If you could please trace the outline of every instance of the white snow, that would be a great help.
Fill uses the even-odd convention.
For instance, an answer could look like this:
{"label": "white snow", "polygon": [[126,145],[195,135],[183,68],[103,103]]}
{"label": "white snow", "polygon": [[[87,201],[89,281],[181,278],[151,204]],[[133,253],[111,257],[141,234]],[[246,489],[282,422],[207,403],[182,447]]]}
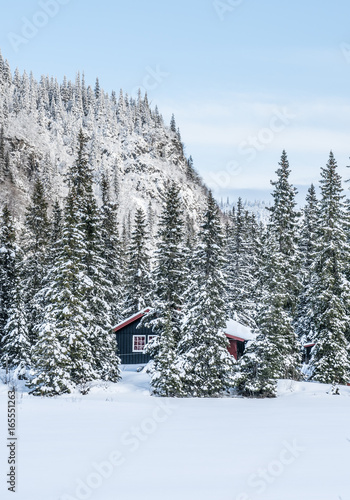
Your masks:
{"label": "white snow", "polygon": [[22,500],[140,500],[340,500],[349,500],[350,485],[349,474],[350,444],[350,387],[342,387],[340,396],[329,395],[330,387],[321,384],[285,381],[279,381],[279,397],[271,400],[252,400],[240,398],[205,399],[171,399],[150,397],[148,374],[138,371],[138,365],[124,367],[122,383],[114,384],[95,384],[87,396],[76,394],[50,399],[33,397],[18,390],[17,411],[17,494],[7,492],[5,475],[7,471],[6,424],[7,386],[0,384],[0,498]]}
{"label": "white snow", "polygon": [[224,332],[225,333],[229,335],[235,336],[247,341],[252,340],[255,338],[255,337],[250,328],[247,327],[232,319],[230,319],[227,323]]}

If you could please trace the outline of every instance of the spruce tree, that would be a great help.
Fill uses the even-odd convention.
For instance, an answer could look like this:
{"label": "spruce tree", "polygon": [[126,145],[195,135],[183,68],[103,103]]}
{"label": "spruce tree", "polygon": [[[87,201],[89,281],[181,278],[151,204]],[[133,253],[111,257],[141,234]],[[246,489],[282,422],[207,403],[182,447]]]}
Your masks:
{"label": "spruce tree", "polygon": [[108,283],[106,276],[106,264],[101,253],[102,239],[99,225],[97,204],[93,194],[91,168],[88,162],[86,151],[86,139],[81,131],[78,137],[78,149],[76,162],[71,167],[68,177],[69,194],[66,201],[64,222],[61,239],[54,244],[54,264],[48,274],[44,288],[41,293],[45,298],[46,305],[43,312],[43,319],[38,328],[39,338],[34,350],[34,355],[36,374],[31,385],[34,394],[52,395],[70,391],[72,387],[78,385],[83,393],[87,392],[91,381],[98,378],[115,381],[119,379],[119,359],[116,355],[115,336],[109,331],[110,323],[110,306],[106,300],[106,287]]}
{"label": "spruce tree", "polygon": [[102,240],[101,245],[101,256],[105,264],[105,275],[108,281],[108,285],[105,292],[110,311],[110,315],[109,324],[112,326],[121,320],[122,314],[122,300],[121,293],[125,270],[125,259],[121,251],[121,243],[119,237],[117,218],[117,205],[111,201],[110,194],[110,183],[106,174],[104,174],[101,181],[102,201],[102,205],[100,209],[100,218],[101,236]]}
{"label": "spruce tree", "polygon": [[223,271],[225,262],[224,255],[223,237],[218,207],[210,191],[209,193],[207,207],[203,216],[201,227],[198,238],[198,244],[194,254],[195,274],[192,285],[186,294],[186,314],[184,324],[184,334],[178,345],[178,350],[180,357],[182,380],[182,391],[185,396],[206,397],[218,396],[231,389],[233,382],[233,359],[228,350],[228,341],[223,331],[226,325],[225,277]]}
{"label": "spruce tree", "polygon": [[268,209],[271,211],[268,229],[273,234],[278,244],[278,250],[284,258],[284,274],[283,278],[286,285],[286,307],[292,315],[294,315],[300,288],[299,277],[300,262],[298,248],[298,228],[299,214],[296,210],[296,203],[295,198],[298,191],[289,183],[289,177],[291,172],[286,152],[283,150],[279,167],[276,172],[278,178],[277,181],[270,181],[275,190],[272,194],[274,202],[272,207]]}
{"label": "spruce tree", "polygon": [[152,277],[154,282],[154,295],[151,312],[144,316],[142,323],[150,327],[157,333],[162,333],[169,314],[172,329],[176,344],[180,340],[182,333],[183,301],[183,296],[185,289],[186,276],[184,242],[184,223],[182,217],[183,208],[179,193],[179,189],[173,181],[166,187],[164,208],[159,220],[158,243],[155,255],[156,262]]}
{"label": "spruce tree", "polygon": [[1,221],[0,236],[0,300],[1,339],[0,337],[1,357],[0,362],[3,367],[8,366],[13,373],[15,378],[24,378],[30,365],[30,345],[28,337],[27,323],[22,298],[22,288],[20,278],[20,272],[22,265],[22,254],[16,243],[16,237],[13,218],[6,204],[3,209]]}
{"label": "spruce tree", "polygon": [[150,257],[148,247],[148,241],[149,237],[146,220],[146,216],[141,208],[136,210],[134,228],[131,235],[131,239],[128,250],[128,260],[126,276],[126,296],[125,309],[123,315],[126,317],[132,315],[150,305],[151,301]]}
{"label": "spruce tree", "polygon": [[153,348],[157,345],[156,353],[154,357],[153,367],[151,371],[151,384],[152,390],[155,395],[166,397],[178,397],[183,395],[182,388],[182,384],[180,368],[177,357],[176,343],[172,327],[171,317],[170,312],[166,314],[161,339],[154,339],[159,342],[153,342]]}
{"label": "spruce tree", "polygon": [[177,130],[175,118],[175,117],[173,113],[171,119],[170,124],[170,128],[172,132],[176,134]]}
{"label": "spruce tree", "polygon": [[230,222],[227,233],[226,250],[227,263],[225,267],[228,281],[227,285],[229,314],[233,318],[248,326],[254,326],[255,311],[254,296],[252,292],[256,287],[256,272],[255,263],[256,259],[255,248],[256,242],[254,238],[256,232],[255,221],[243,208],[242,199],[239,197],[236,210],[230,214]]}
{"label": "spruce tree", "polygon": [[301,273],[301,278],[302,290],[299,299],[296,320],[296,331],[301,341],[302,345],[313,340],[314,333],[313,310],[313,304],[314,298],[309,294],[313,292],[310,287],[313,274],[313,265],[315,257],[316,248],[319,235],[319,211],[315,188],[313,183],[308,191],[306,198],[306,205],[303,214],[303,218],[300,235],[299,247],[302,260]]}
{"label": "spruce tree", "polygon": [[76,386],[80,386],[81,392],[86,392],[89,382],[99,377],[94,369],[95,363],[91,343],[91,324],[94,319],[88,307],[86,298],[91,284],[87,278],[83,262],[85,255],[85,236],[81,229],[77,215],[79,211],[78,202],[75,191],[71,189],[66,202],[65,213],[65,220],[61,239],[56,243],[53,253],[55,263],[48,273],[41,293],[45,300],[41,323],[37,327],[38,339],[33,349],[34,376],[30,384],[31,392],[36,395],[51,396],[69,392]]}
{"label": "spruce tree", "polygon": [[37,300],[39,292],[42,286],[42,282],[46,273],[46,256],[50,239],[50,225],[47,212],[48,208],[48,204],[45,195],[44,187],[41,181],[37,179],[34,186],[31,202],[26,211],[25,228],[23,243],[24,252],[26,257],[23,264],[23,292],[24,302],[28,319],[28,326],[31,343],[35,343],[35,335],[34,331],[36,326],[40,320],[40,316],[43,304]]}
{"label": "spruce tree", "polygon": [[250,343],[249,347],[239,361],[235,378],[235,384],[240,394],[255,397],[275,397],[277,379],[282,378],[298,379],[300,375],[299,370],[301,361],[298,340],[294,330],[291,317],[286,307],[287,284],[284,280],[284,259],[282,254],[279,250],[279,242],[270,234],[265,250],[263,275],[265,284],[257,318],[256,340]]}
{"label": "spruce tree", "polygon": [[[178,386],[178,375],[175,363],[176,359],[173,354],[182,336],[183,300],[186,278],[184,240],[184,223],[182,217],[182,205],[179,193],[179,189],[173,181],[166,187],[164,208],[159,221],[158,242],[156,253],[156,262],[153,274],[154,286],[154,295],[150,312],[144,316],[140,324],[150,328],[159,336],[150,343],[147,350],[158,361],[153,365],[152,376],[152,382],[156,384],[155,391],[160,394],[168,384],[169,390]],[[168,358],[163,362],[161,353],[166,353],[168,348],[170,349]]]}
{"label": "spruce tree", "polygon": [[116,339],[110,330],[113,325],[113,313],[112,309],[116,303],[110,304],[111,290],[114,285],[109,281],[106,258],[104,251],[106,240],[103,240],[102,231],[100,220],[100,215],[93,189],[93,179],[92,168],[89,163],[86,149],[87,139],[81,130],[78,136],[78,156],[72,178],[79,208],[77,215],[78,228],[80,228],[84,238],[83,255],[82,263],[84,268],[85,292],[86,306],[93,319],[89,326],[89,339],[94,362],[93,367],[96,373],[105,380],[118,381],[120,377],[119,366],[120,361],[116,354]]}
{"label": "spruce tree", "polygon": [[29,339],[28,322],[23,301],[21,287],[20,274],[21,260],[17,258],[17,266],[16,278],[12,295],[11,305],[8,311],[8,318],[4,328],[4,333],[1,348],[2,355],[0,364],[8,366],[13,373],[14,379],[23,379],[27,377],[27,373],[31,365],[31,344]]}
{"label": "spruce tree", "polygon": [[17,252],[16,247],[16,237],[12,215],[7,205],[6,204],[2,210],[0,232],[0,342],[1,342],[5,326],[8,320],[13,294],[16,284],[16,256]]}
{"label": "spruce tree", "polygon": [[313,379],[324,383],[337,384],[347,384],[350,379],[349,342],[347,338],[349,333],[350,309],[350,286],[346,276],[347,269],[350,258],[350,251],[347,239],[347,231],[349,227],[349,220],[345,206],[344,197],[340,176],[337,171],[337,163],[331,151],[328,163],[321,171],[321,195],[319,215],[319,235],[316,245],[312,276],[309,295],[313,297],[313,314],[312,321],[315,329],[314,338],[316,344],[313,350],[310,365]]}
{"label": "spruce tree", "polygon": [[299,379],[300,375],[300,348],[293,324],[293,317],[296,307],[299,290],[299,254],[297,245],[298,215],[295,209],[296,205],[295,198],[296,190],[289,182],[290,171],[286,153],[283,151],[277,172],[278,180],[271,183],[275,188],[273,193],[274,203],[270,209],[271,213],[267,234],[264,239],[264,245],[261,257],[261,268],[260,275],[261,287],[260,291],[261,297],[256,321],[258,338],[242,357],[238,366],[238,374],[236,378],[236,386],[241,393],[247,395],[245,385],[249,388],[248,392],[254,396],[275,396],[276,379],[281,378]]}

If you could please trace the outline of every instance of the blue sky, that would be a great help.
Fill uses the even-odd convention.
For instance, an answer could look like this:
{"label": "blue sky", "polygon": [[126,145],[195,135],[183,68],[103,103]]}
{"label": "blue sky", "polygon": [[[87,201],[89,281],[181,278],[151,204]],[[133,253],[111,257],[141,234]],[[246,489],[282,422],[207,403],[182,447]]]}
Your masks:
{"label": "blue sky", "polygon": [[[106,91],[122,88],[130,94],[135,94],[138,87],[146,89],[153,104],[157,104],[166,119],[174,112],[188,155],[192,154],[197,169],[218,197],[235,196],[241,192],[247,197],[267,197],[282,150],[286,148],[292,170],[292,180],[303,191],[312,182],[318,182],[320,168],[327,162],[329,151],[333,150],[344,178],[350,177],[350,172],[346,168],[350,154],[349,128],[350,110],[350,2],[343,0],[332,1],[300,0],[285,2],[278,0],[182,0],[167,2],[158,0],[108,1],[93,2],[80,0],[16,0],[3,7],[0,22],[0,47],[13,68],[32,70],[37,77],[44,74],[74,79],[77,70],[85,72],[86,81],[93,85],[97,75]],[[51,16],[44,13],[49,8]]]}

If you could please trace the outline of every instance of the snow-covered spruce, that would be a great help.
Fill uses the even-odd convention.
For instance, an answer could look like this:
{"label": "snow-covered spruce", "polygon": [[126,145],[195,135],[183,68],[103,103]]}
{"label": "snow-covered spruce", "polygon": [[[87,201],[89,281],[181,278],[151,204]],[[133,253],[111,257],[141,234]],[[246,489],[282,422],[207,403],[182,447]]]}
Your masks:
{"label": "snow-covered spruce", "polygon": [[151,291],[150,258],[148,245],[149,241],[149,233],[146,220],[146,216],[141,208],[136,211],[134,224],[134,228],[131,234],[131,239],[128,248],[126,273],[125,282],[125,304],[123,316],[127,317],[143,309],[152,302]]}
{"label": "snow-covered spruce", "polygon": [[12,216],[6,205],[2,213],[0,233],[0,293],[1,315],[1,338],[0,342],[1,352],[0,362],[2,367],[6,367],[11,371],[14,378],[18,379],[25,378],[31,363],[30,356],[30,343],[24,304],[22,298],[21,271],[23,263],[22,259],[23,255],[16,243],[16,238]]}
{"label": "snow-covered spruce", "polygon": [[311,319],[314,326],[314,339],[315,343],[310,364],[313,379],[324,383],[345,384],[350,380],[349,340],[350,324],[350,286],[347,275],[350,258],[350,248],[347,236],[349,229],[349,216],[345,206],[343,190],[341,184],[341,178],[337,171],[337,164],[331,151],[328,163],[321,171],[321,197],[319,213],[319,230],[313,258],[312,275],[307,295],[311,297],[313,313]]}
{"label": "snow-covered spruce", "polygon": [[239,197],[237,205],[229,214],[229,221],[226,227],[226,258],[227,262],[224,269],[227,279],[227,297],[230,317],[235,318],[243,324],[253,327],[255,326],[256,308],[258,301],[258,273],[260,265],[259,260],[260,243],[259,245],[260,229],[253,215],[243,209],[242,199]]}
{"label": "snow-covered spruce", "polygon": [[33,359],[35,375],[30,385],[34,394],[52,395],[69,392],[74,385],[80,386],[82,392],[87,391],[89,382],[99,377],[115,381],[119,379],[119,360],[116,354],[115,339],[106,327],[110,322],[110,305],[105,302],[104,293],[108,284],[105,274],[104,262],[100,252],[101,238],[97,220],[97,206],[92,191],[91,171],[88,165],[85,150],[86,140],[81,132],[79,139],[77,159],[71,169],[68,179],[69,191],[66,203],[62,237],[53,246],[51,259],[52,265],[40,294],[46,300],[41,323],[37,326],[38,340],[33,350]]}
{"label": "snow-covered spruce", "polygon": [[223,237],[218,207],[210,191],[208,198],[207,208],[203,216],[197,246],[194,253],[194,274],[190,288],[186,291],[186,304],[183,336],[178,345],[179,361],[181,367],[182,391],[184,396],[207,397],[219,396],[230,390],[233,384],[233,369],[234,361],[228,350],[228,342],[223,330],[226,324],[227,310],[225,292],[225,279],[223,273],[223,268],[225,263]]}
{"label": "snow-covered spruce", "polygon": [[22,279],[23,299],[27,316],[29,334],[32,345],[36,341],[35,333],[35,327],[40,321],[40,317],[43,305],[38,299],[43,280],[46,274],[49,263],[47,261],[50,238],[50,225],[48,215],[48,204],[44,187],[40,179],[36,179],[30,203],[26,210],[26,214],[24,232],[22,239],[22,246],[25,257],[23,261]]}
{"label": "snow-covered spruce", "polygon": [[316,254],[316,248],[319,235],[319,208],[314,185],[311,186],[306,197],[306,205],[303,211],[303,217],[299,240],[299,246],[302,264],[301,269],[301,279],[302,289],[298,301],[295,323],[295,328],[302,345],[313,341],[315,329],[314,324],[313,300],[311,282],[313,274],[313,265]]}
{"label": "snow-covered spruce", "polygon": [[[184,293],[187,274],[186,269],[186,254],[184,248],[184,223],[182,217],[183,208],[179,193],[179,189],[175,183],[169,183],[166,190],[163,211],[159,221],[158,242],[155,258],[156,262],[153,274],[154,286],[154,292],[151,311],[144,317],[141,324],[151,327],[159,336],[155,341],[150,343],[148,349],[155,358],[152,375],[152,384],[155,383],[155,393],[163,395],[179,385],[175,354],[179,342],[182,337],[182,322],[184,311]],[[161,352],[168,358],[162,359]]]}
{"label": "snow-covered spruce", "polygon": [[298,379],[301,360],[298,340],[293,327],[292,319],[286,306],[286,298],[288,294],[286,288],[286,283],[283,278],[284,270],[284,259],[279,249],[279,244],[271,234],[266,249],[264,270],[265,280],[264,291],[257,318],[257,339],[251,343],[238,364],[238,369],[235,377],[237,390],[243,395],[259,397],[274,396],[277,379],[282,378]]}
{"label": "snow-covered spruce", "polygon": [[276,172],[277,176],[277,180],[270,183],[274,186],[273,197],[273,206],[267,209],[270,211],[270,219],[268,225],[268,231],[273,234],[278,244],[278,250],[284,258],[284,268],[283,277],[286,287],[286,295],[285,306],[289,311],[294,316],[300,288],[299,272],[300,270],[300,256],[298,246],[298,226],[300,214],[296,210],[297,203],[295,199],[297,192],[296,188],[291,185],[289,181],[289,177],[291,172],[286,152],[283,150],[279,167]]}

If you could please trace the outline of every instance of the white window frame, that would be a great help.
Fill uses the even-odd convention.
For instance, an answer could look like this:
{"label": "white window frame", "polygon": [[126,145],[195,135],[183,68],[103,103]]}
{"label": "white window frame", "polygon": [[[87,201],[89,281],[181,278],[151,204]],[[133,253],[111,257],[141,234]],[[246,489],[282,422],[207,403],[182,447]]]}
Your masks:
{"label": "white window frame", "polygon": [[149,335],[148,334],[147,343],[148,343],[154,338],[158,336],[159,335],[153,334]]}
{"label": "white window frame", "polygon": [[[146,335],[133,335],[133,343],[132,348],[133,346],[133,352],[142,353],[146,345]],[[142,349],[135,349],[135,339],[136,337],[145,339],[144,340],[144,345]]]}

